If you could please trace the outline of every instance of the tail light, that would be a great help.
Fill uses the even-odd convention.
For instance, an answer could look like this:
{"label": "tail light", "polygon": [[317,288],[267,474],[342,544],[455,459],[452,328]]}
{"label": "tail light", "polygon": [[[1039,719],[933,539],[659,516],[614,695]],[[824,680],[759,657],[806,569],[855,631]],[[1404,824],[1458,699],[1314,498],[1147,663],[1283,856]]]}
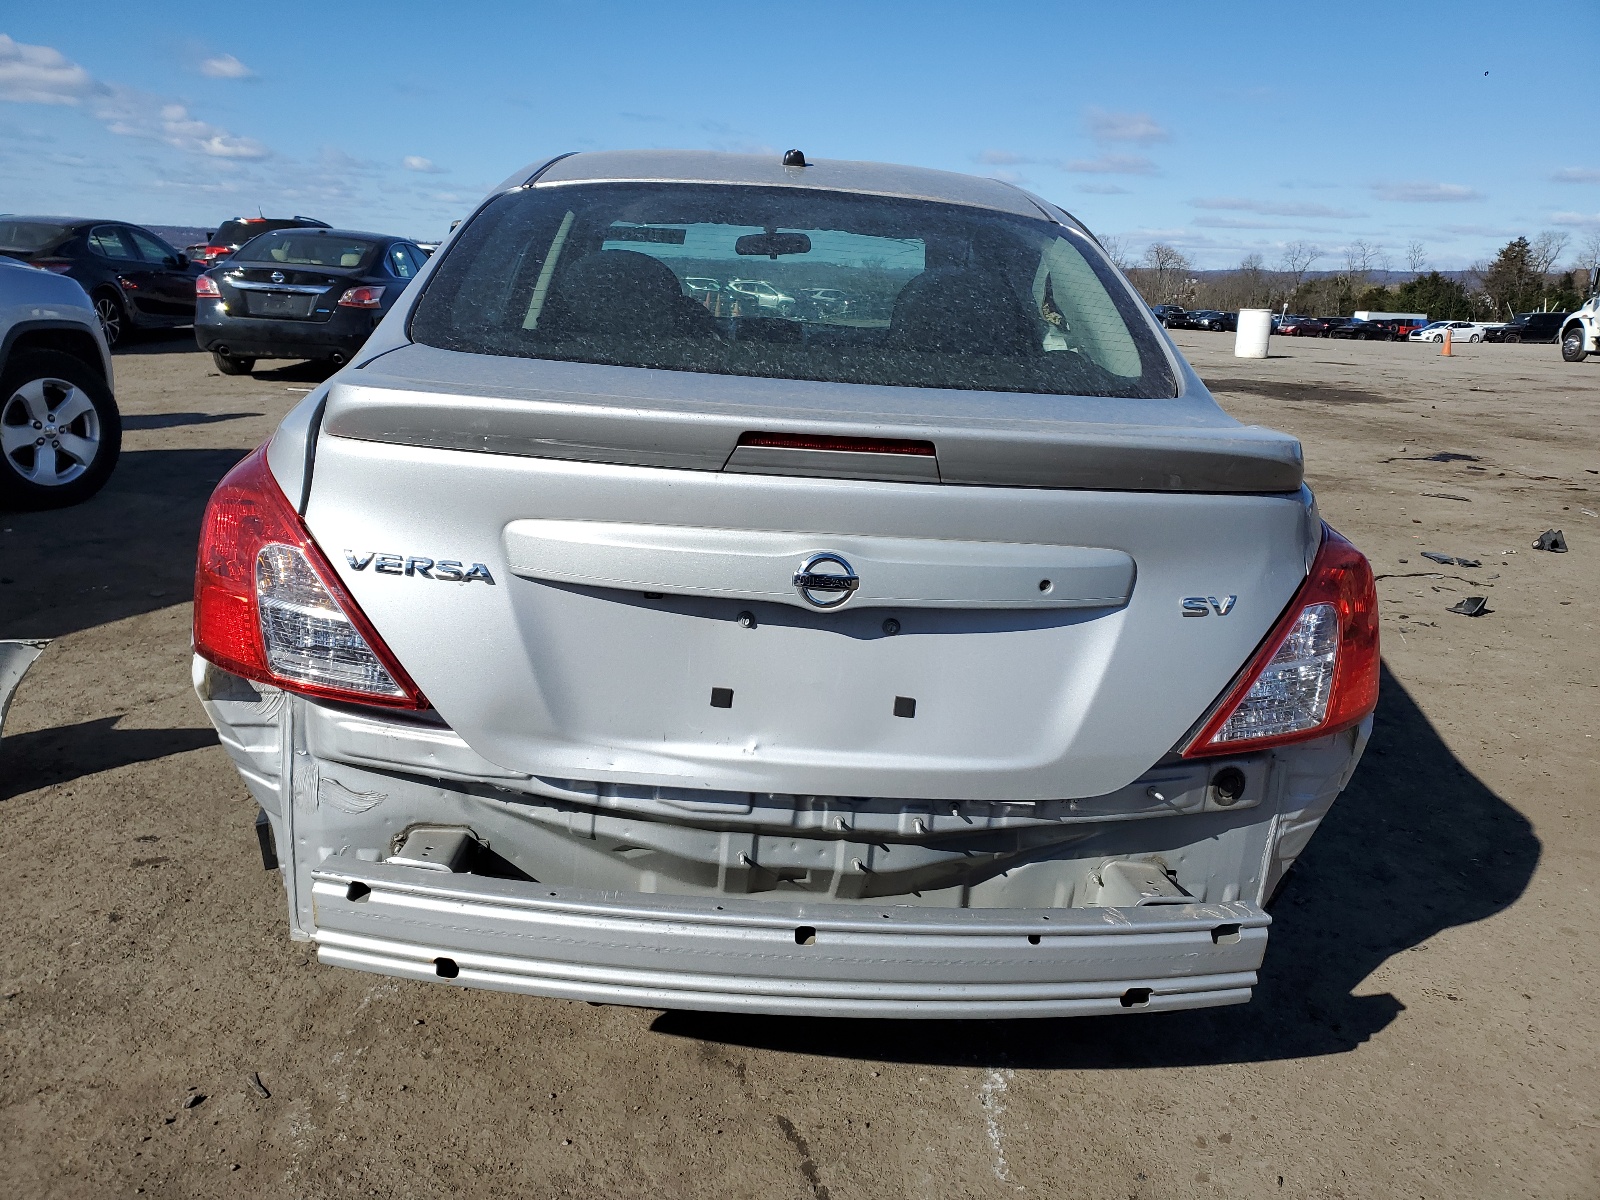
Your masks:
{"label": "tail light", "polygon": [[1357,725],[1377,707],[1380,659],[1375,581],[1368,561],[1350,542],[1324,524],[1322,542],[1305,583],[1241,675],[1185,749],[1185,758],[1236,753],[1322,737]]}
{"label": "tail light", "polygon": [[65,260],[40,260],[34,262],[33,265],[57,274],[67,274],[72,268],[72,262]]}
{"label": "tail light", "polygon": [[220,298],[220,291],[216,281],[207,275],[199,275],[196,280],[196,298]]}
{"label": "tail light", "polygon": [[398,663],[344,587],[271,474],[264,445],[231,470],[214,491],[204,515],[197,563],[193,634],[196,653],[227,671],[294,692],[337,701],[411,709],[427,709],[428,702]]}
{"label": "tail light", "polygon": [[337,302],[338,306],[355,308],[374,309],[380,307],[381,301],[385,288],[381,286],[359,286],[345,291]]}

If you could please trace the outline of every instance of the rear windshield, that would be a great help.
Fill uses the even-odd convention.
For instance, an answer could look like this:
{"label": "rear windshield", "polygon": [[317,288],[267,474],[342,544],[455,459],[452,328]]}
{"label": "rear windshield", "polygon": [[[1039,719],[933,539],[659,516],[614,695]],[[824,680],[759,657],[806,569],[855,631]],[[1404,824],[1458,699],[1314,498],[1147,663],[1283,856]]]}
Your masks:
{"label": "rear windshield", "polygon": [[311,266],[352,268],[360,266],[377,244],[369,240],[289,231],[262,234],[244,245],[233,257],[233,262],[256,262]]}
{"label": "rear windshield", "polygon": [[69,227],[55,223],[0,220],[0,249],[12,251],[35,251],[51,247],[69,234]]}
{"label": "rear windshield", "polygon": [[800,189],[705,185],[590,184],[537,187],[498,197],[461,232],[438,267],[413,316],[411,334],[420,343],[466,352],[761,377],[978,390],[1137,397],[1173,396],[1177,381],[1136,300],[1087,237],[1064,226],[973,207]]}

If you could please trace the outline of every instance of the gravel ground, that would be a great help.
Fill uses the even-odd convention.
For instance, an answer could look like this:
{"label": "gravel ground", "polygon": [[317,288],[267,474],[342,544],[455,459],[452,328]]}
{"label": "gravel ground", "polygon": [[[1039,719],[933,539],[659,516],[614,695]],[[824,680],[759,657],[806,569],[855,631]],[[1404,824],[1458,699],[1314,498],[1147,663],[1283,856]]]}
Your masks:
{"label": "gravel ground", "polygon": [[[1447,360],[1433,346],[1275,340],[1273,359],[1234,360],[1231,336],[1180,332],[1177,339],[1232,413],[1300,435],[1324,515],[1366,550],[1379,573],[1387,676],[1369,756],[1287,885],[1253,1004],[1211,1012],[1017,1023],[861,1023],[705,1016],[589,1006],[384,979],[320,966],[285,936],[281,886],[260,868],[247,796],[188,687],[188,597],[198,518],[212,485],[317,379],[303,366],[221,378],[183,336],[141,342],[116,359],[128,432],[122,465],[104,493],[80,509],[0,517],[0,634],[57,638],[20,689],[0,752],[0,840],[10,877],[0,958],[0,1174],[12,1196],[213,1195],[231,1186],[262,1197],[421,1196],[1108,1197],[1596,1196],[1600,1191],[1596,888],[1600,646],[1600,362],[1566,366],[1553,346],[1462,346]],[[1492,612],[1475,620],[1445,611],[1466,594],[1487,596]],[[1533,552],[1537,533],[1563,528],[1570,554]],[[1479,558],[1481,568],[1436,566],[1421,550]]]}

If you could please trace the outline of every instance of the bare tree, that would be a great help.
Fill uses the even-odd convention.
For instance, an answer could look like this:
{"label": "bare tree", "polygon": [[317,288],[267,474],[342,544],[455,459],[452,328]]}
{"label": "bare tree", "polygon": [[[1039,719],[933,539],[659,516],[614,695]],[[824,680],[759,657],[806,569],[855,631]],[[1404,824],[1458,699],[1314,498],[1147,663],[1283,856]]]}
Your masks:
{"label": "bare tree", "polygon": [[1310,243],[1303,241],[1294,241],[1285,246],[1280,261],[1279,270],[1287,277],[1288,289],[1291,293],[1299,287],[1312,263],[1322,256],[1322,251]]}
{"label": "bare tree", "polygon": [[1563,232],[1547,230],[1538,235],[1530,245],[1530,266],[1541,277],[1549,274],[1570,241],[1569,235]]}
{"label": "bare tree", "polygon": [[1192,267],[1187,257],[1169,244],[1156,242],[1150,245],[1145,251],[1142,262],[1151,290],[1158,298],[1155,303],[1168,303],[1187,290]]}
{"label": "bare tree", "polygon": [[1101,235],[1098,240],[1101,246],[1113,264],[1120,270],[1127,272],[1134,264],[1125,238],[1117,235]]}
{"label": "bare tree", "polygon": [[1419,240],[1413,240],[1407,244],[1406,253],[1406,259],[1408,267],[1413,276],[1422,274],[1427,264],[1425,248]]}
{"label": "bare tree", "polygon": [[1344,253],[1347,274],[1359,282],[1365,282],[1375,269],[1379,268],[1386,258],[1381,248],[1358,238],[1347,246]]}
{"label": "bare tree", "polygon": [[1592,271],[1600,267],[1600,227],[1589,233],[1577,251],[1576,267],[1585,271]]}

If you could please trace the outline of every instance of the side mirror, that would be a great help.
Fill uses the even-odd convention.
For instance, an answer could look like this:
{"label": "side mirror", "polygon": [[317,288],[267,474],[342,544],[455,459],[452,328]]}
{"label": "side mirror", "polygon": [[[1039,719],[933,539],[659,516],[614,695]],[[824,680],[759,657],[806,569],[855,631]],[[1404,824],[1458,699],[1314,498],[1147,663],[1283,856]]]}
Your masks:
{"label": "side mirror", "polygon": [[181,270],[187,269],[192,264],[187,254],[179,252],[171,259],[176,269]]}

